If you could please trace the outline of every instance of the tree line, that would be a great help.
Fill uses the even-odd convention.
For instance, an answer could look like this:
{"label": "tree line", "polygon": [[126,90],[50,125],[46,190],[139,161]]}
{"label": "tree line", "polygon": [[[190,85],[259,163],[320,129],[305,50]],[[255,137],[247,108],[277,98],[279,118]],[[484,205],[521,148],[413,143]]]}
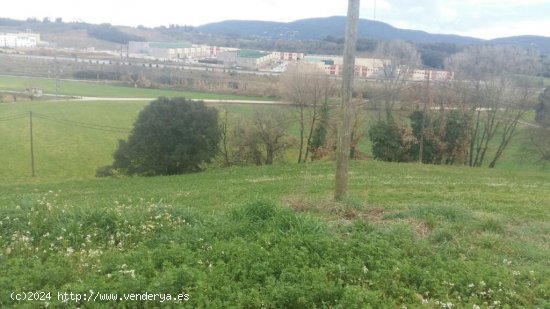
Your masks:
{"label": "tree line", "polygon": [[[411,51],[415,48],[407,43],[388,43],[391,52],[386,52],[390,57],[389,69],[384,68],[385,78],[382,86],[372,90],[381,94],[370,101],[373,106],[384,106],[385,112],[368,133],[373,145],[373,156],[378,159],[390,161],[405,162],[417,161],[435,164],[463,164],[474,167],[488,166],[495,167],[517,132],[517,128],[527,112],[532,111],[542,86],[540,79],[535,77],[540,70],[540,56],[534,51],[508,46],[472,46],[446,59],[444,67],[455,74],[455,80],[443,82],[427,79],[421,83],[410,84],[402,72],[415,67],[420,58]],[[395,106],[402,110],[413,110],[402,117],[396,117]],[[391,59],[391,55],[404,53],[408,57],[400,57],[401,62]],[[394,64],[401,65],[397,70]]]}
{"label": "tree line", "polygon": [[[372,158],[394,162],[421,162],[427,164],[465,165],[473,167],[495,167],[517,133],[518,127],[530,111],[536,111],[537,125],[527,131],[542,160],[548,160],[549,147],[548,128],[550,116],[550,89],[540,93],[540,80],[534,77],[540,68],[540,58],[535,52],[515,47],[481,46],[470,47],[445,60],[445,67],[455,73],[455,79],[450,81],[425,80],[413,82],[409,80],[410,72],[419,66],[421,57],[412,44],[404,42],[388,42],[378,46],[376,52],[389,60],[383,67],[384,78],[380,83],[360,84],[355,94],[350,157],[360,159],[370,155],[361,152],[358,147],[364,137],[368,137],[372,145]],[[207,163],[217,159],[223,166],[272,164],[277,160],[285,157],[287,149],[294,149],[296,163],[324,159],[334,159],[338,134],[336,104],[339,93],[336,80],[314,65],[300,62],[291,65],[278,81],[279,95],[287,103],[286,107],[261,107],[247,115],[233,113],[226,109],[219,111],[202,103],[179,98],[172,99],[160,98],[140,113],[128,141],[120,141],[113,165],[102,169],[99,174],[121,173],[146,175],[175,174],[200,171]],[[368,128],[365,119],[367,113],[375,114],[378,119]]]}

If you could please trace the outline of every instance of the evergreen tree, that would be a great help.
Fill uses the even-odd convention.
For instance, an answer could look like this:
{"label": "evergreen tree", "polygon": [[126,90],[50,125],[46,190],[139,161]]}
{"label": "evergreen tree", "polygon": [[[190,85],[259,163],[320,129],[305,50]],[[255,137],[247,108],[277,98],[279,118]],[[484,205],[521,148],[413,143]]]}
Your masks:
{"label": "evergreen tree", "polygon": [[119,147],[114,154],[113,169],[129,175],[142,175],[147,176],[180,174],[200,171],[203,163],[208,162],[217,154],[220,137],[217,109],[206,107],[203,102],[197,102],[180,98],[166,98],[162,97],[154,101],[141,112],[127,141],[119,141]]}

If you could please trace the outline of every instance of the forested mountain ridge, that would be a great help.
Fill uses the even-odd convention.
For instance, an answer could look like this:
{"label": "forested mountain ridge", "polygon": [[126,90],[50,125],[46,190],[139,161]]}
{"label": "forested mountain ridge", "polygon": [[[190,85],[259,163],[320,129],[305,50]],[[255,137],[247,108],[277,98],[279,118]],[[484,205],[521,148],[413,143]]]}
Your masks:
{"label": "forested mountain ridge", "polygon": [[[198,32],[226,35],[236,35],[242,37],[251,37],[268,39],[322,40],[328,37],[340,39],[345,32],[345,17],[341,16],[332,17],[304,19],[286,23],[282,22],[273,22],[238,20],[230,20],[207,24],[194,28]],[[377,40],[403,40],[421,44],[432,43],[444,43],[461,45],[480,44],[515,45],[539,49],[542,53],[550,53],[550,37],[534,36],[520,36],[501,38],[489,40],[450,34],[434,34],[423,31],[397,28],[383,22],[360,19],[358,29],[358,37]]]}

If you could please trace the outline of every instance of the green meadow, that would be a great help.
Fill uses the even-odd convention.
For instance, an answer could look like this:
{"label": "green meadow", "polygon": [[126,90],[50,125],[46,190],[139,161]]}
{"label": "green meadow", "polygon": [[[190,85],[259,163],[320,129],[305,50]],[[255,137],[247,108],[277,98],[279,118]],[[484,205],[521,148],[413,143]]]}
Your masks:
{"label": "green meadow", "polygon": [[[59,102],[47,101],[45,102],[27,102],[0,105],[0,118],[12,115],[23,115],[27,117],[8,121],[0,121],[0,131],[2,131],[3,146],[0,150],[2,166],[1,178],[8,181],[27,180],[34,181],[29,178],[31,171],[30,142],[30,125],[29,112],[33,111],[33,133],[36,179],[55,179],[88,178],[93,176],[97,167],[110,163],[112,153],[116,148],[118,139],[126,139],[129,133],[110,131],[111,127],[123,128],[119,131],[130,131],[134,120],[141,109],[145,106],[148,102],[127,102],[123,101],[111,102],[106,101],[98,102],[79,102],[73,101]],[[100,124],[106,128],[93,129],[81,126],[82,123]],[[51,119],[69,120],[77,123],[58,121]],[[50,118],[41,118],[43,115]]]}
{"label": "green meadow", "polygon": [[[149,101],[77,101],[33,101],[0,104],[0,130],[2,134],[2,146],[0,150],[0,163],[3,167],[0,171],[0,182],[35,182],[74,179],[86,179],[94,176],[98,167],[110,164],[119,139],[126,139],[140,110],[147,105]],[[522,126],[504,154],[497,164],[497,169],[520,170],[548,170],[538,162],[538,157],[534,148],[530,141],[526,127]],[[299,134],[298,124],[292,121],[298,116],[292,107],[254,104],[215,104],[221,114],[225,111],[229,111],[230,127],[240,117],[250,117],[256,111],[262,109],[279,109],[287,113],[290,123],[289,134],[297,138]],[[370,156],[370,142],[366,131],[375,120],[376,115],[366,115],[364,129],[364,136],[359,146],[360,150]],[[30,111],[33,111],[33,140],[36,177],[31,177],[30,125]],[[291,163],[297,161],[298,151],[295,147],[288,150],[282,162]],[[533,122],[533,112],[525,115],[525,121]],[[489,157],[496,148],[495,144],[488,153]]]}
{"label": "green meadow", "polygon": [[[161,96],[173,97],[178,96],[182,96],[191,99],[214,99],[237,100],[269,100],[269,98],[243,96],[237,95],[209,93],[203,92],[181,91],[147,88],[138,88],[118,86],[106,83],[78,81],[74,81],[60,80],[58,87],[58,94],[70,96],[99,97],[128,98],[155,98]],[[46,93],[51,94],[55,94],[55,79],[31,78],[7,76],[0,76],[0,90],[6,90],[24,92],[28,87],[41,88]]]}
{"label": "green meadow", "polygon": [[[274,166],[221,168],[213,164],[202,173],[165,177],[93,178],[97,167],[110,164],[119,139],[125,139],[145,101],[42,101],[0,104],[0,307],[33,308],[402,308],[548,308],[550,304],[550,171],[536,162],[524,126],[495,169],[376,162],[372,160],[351,162],[349,198],[338,203],[332,199],[334,162],[295,163],[294,149]],[[75,83],[72,95],[106,96],[133,97],[157,96],[159,91]],[[263,105],[223,105],[233,115],[250,115]],[[29,111],[33,112],[33,134],[36,177],[31,177]],[[162,295],[164,300],[129,300],[129,296],[147,293]],[[11,293],[40,292],[38,300],[16,300]],[[76,293],[83,298],[64,302],[58,298],[58,292]],[[1,90],[10,88],[8,80],[0,77]],[[368,152],[370,145],[365,139],[360,148]],[[173,299],[186,294],[189,300]]]}
{"label": "green meadow", "polygon": [[[352,162],[350,170],[350,198],[343,202],[332,201],[334,164],[325,162],[208,170],[204,173],[173,177],[96,179],[28,184],[7,184],[0,186],[0,216],[1,230],[0,279],[2,304],[8,307],[62,306],[56,292],[117,294],[118,300],[70,301],[68,307],[95,308],[155,307],[172,308],[190,307],[209,308],[243,307],[294,308],[476,308],[548,308],[549,292],[550,178],[548,173],[364,162]],[[124,301],[124,293],[144,293],[189,294],[187,302]],[[52,299],[33,302],[15,301],[9,298],[9,291],[43,291],[52,293]]]}

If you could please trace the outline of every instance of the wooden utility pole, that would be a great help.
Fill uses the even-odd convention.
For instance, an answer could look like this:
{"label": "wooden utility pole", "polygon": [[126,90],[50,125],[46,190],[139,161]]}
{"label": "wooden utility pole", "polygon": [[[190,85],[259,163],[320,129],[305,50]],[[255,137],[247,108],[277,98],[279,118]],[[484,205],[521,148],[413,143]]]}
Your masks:
{"label": "wooden utility pole", "polygon": [[34,153],[33,133],[33,132],[32,111],[30,111],[29,114],[29,122],[30,128],[29,126],[30,132],[30,147],[31,163],[31,167],[32,177],[35,177],[35,172]]}
{"label": "wooden utility pole", "polygon": [[359,16],[360,0],[348,0],[348,9],[345,42],[343,62],[342,102],[340,110],[340,122],[338,134],[337,165],[335,179],[335,192],[334,196],[336,200],[340,200],[346,197],[348,180],[348,165],[350,153],[350,141],[351,137],[350,126],[352,115],[352,99],[354,75],[355,63],[355,58],[357,35],[357,28]]}

